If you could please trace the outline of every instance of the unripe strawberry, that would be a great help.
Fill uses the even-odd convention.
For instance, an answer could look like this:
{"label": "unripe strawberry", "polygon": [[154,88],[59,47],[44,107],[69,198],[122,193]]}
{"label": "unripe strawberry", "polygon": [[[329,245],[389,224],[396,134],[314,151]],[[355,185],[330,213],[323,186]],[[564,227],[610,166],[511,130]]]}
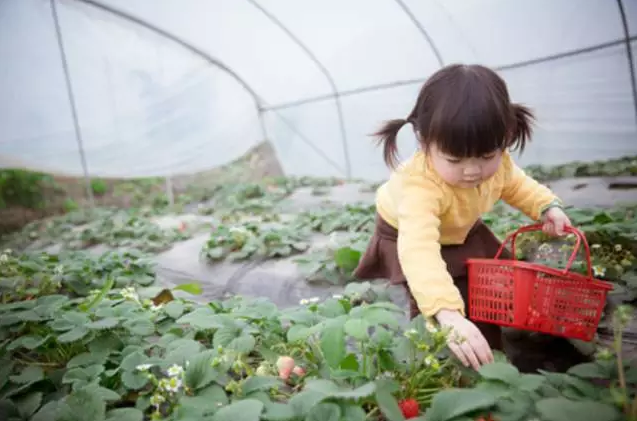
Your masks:
{"label": "unripe strawberry", "polygon": [[279,377],[284,380],[287,380],[290,376],[291,373],[295,366],[295,362],[294,359],[288,356],[282,356],[278,358],[276,365],[279,373]]}
{"label": "unripe strawberry", "polygon": [[304,375],[305,375],[305,370],[301,367],[299,366],[295,366],[292,371],[295,374],[300,377]]}

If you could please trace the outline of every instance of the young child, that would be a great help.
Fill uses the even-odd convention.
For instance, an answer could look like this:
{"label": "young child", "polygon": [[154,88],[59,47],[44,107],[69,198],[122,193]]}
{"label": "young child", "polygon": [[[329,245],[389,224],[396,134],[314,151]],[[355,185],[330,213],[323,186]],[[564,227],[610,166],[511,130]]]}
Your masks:
{"label": "young child", "polygon": [[[410,313],[412,318],[420,314],[428,318],[432,317],[443,327],[451,328],[450,340],[449,347],[464,365],[478,369],[480,365],[493,361],[492,349],[502,350],[501,330],[498,325],[471,322],[466,316],[467,286],[466,258],[493,258],[501,244],[481,220],[480,215],[489,211],[500,198],[535,220],[543,220],[543,231],[552,235],[562,235],[571,222],[562,209],[560,200],[547,188],[526,175],[515,163],[507,150],[523,149],[531,134],[532,113],[528,108],[511,102],[506,84],[494,71],[479,65],[450,65],[433,74],[422,87],[414,107],[407,118],[388,121],[377,134],[384,150],[384,160],[393,171],[389,179],[377,190],[376,209],[376,226],[371,241],[354,274],[359,279],[389,279],[391,283],[404,285],[410,294]],[[413,125],[420,147],[408,160],[400,165],[396,164],[396,135],[407,122]]]}

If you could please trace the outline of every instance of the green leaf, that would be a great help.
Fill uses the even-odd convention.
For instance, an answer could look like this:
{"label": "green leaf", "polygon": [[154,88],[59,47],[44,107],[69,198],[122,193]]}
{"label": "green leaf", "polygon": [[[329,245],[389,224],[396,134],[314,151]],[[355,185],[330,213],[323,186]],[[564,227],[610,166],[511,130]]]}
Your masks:
{"label": "green leaf", "polygon": [[564,398],[549,398],[540,400],[536,403],[536,407],[542,419],[548,421],[614,421],[620,419],[621,415],[619,411],[614,407],[605,403],[589,401],[574,401]]}
{"label": "green leaf", "polygon": [[310,411],[305,419],[308,421],[339,421],[341,416],[341,409],[337,404],[329,402],[322,402],[313,407]]}
{"label": "green leaf", "polygon": [[510,384],[515,384],[520,376],[518,369],[514,366],[510,364],[501,362],[494,362],[489,364],[481,366],[478,371],[481,376],[487,379],[492,380],[498,380]]}
{"label": "green leaf", "polygon": [[287,334],[287,338],[288,342],[304,341],[309,337],[312,332],[310,328],[304,325],[298,324],[293,324],[288,330]]}
{"label": "green leaf", "polygon": [[142,411],[136,408],[117,408],[109,411],[106,415],[106,421],[143,421],[144,415]]}
{"label": "green leaf", "polygon": [[596,362],[589,362],[576,365],[570,368],[567,373],[578,377],[584,379],[593,379],[606,378],[607,374],[605,369]]}
{"label": "green leaf", "polygon": [[181,284],[173,288],[173,292],[174,291],[180,290],[188,293],[192,295],[201,295],[203,291],[201,285],[198,283],[190,283],[186,284]]}
{"label": "green leaf", "polygon": [[139,351],[135,351],[128,354],[122,361],[120,365],[120,368],[127,371],[135,371],[138,366],[144,364],[148,363],[149,359],[143,352]]}
{"label": "green leaf", "polygon": [[375,382],[370,382],[363,385],[352,390],[342,391],[332,394],[333,397],[345,399],[360,399],[369,397],[373,395],[376,391],[376,386]]}
{"label": "green leaf", "polygon": [[58,407],[62,405],[60,401],[50,401],[41,407],[33,416],[29,421],[47,421],[56,420],[56,415],[58,411]]}
{"label": "green leaf", "polygon": [[185,370],[185,383],[191,388],[195,390],[203,388],[207,386],[217,378],[217,372],[212,366],[212,360],[214,357],[214,352],[210,351],[206,351],[195,356],[190,362],[188,366]]}
{"label": "green leaf", "polygon": [[59,408],[58,417],[55,421],[84,421],[88,420],[95,421],[104,421],[106,413],[106,403],[99,396],[96,392],[85,389],[81,389],[75,391],[68,395]]}
{"label": "green leaf", "polygon": [[27,395],[19,399],[14,400],[15,403],[21,415],[24,419],[28,419],[37,411],[40,406],[42,402],[43,394],[40,392],[35,392]]}
{"label": "green leaf", "polygon": [[312,408],[326,398],[325,394],[321,392],[313,390],[305,390],[295,395],[290,399],[289,403],[292,407],[295,413],[299,416],[306,416]]}
{"label": "green leaf", "polygon": [[143,337],[153,335],[155,332],[155,326],[152,321],[146,318],[139,317],[124,323],[124,327],[128,329],[131,334],[141,336]]}
{"label": "green leaf", "polygon": [[214,412],[221,406],[228,404],[228,397],[222,387],[217,384],[211,384],[211,385],[202,389],[198,390],[196,396],[185,396],[180,399],[180,403],[185,406],[196,408],[203,413],[210,412]]}
{"label": "green leaf", "polygon": [[273,421],[288,421],[295,418],[294,410],[291,405],[282,403],[274,402],[266,402],[265,405],[265,411],[262,417],[264,420]]}
{"label": "green leaf", "polygon": [[211,419],[211,421],[258,421],[265,405],[260,401],[253,399],[243,399],[235,402],[227,406],[223,407],[218,411],[214,415]]}
{"label": "green leaf", "polygon": [[100,386],[96,383],[92,383],[85,388],[89,390],[93,393],[93,392],[97,395],[103,400],[108,401],[114,402],[118,401],[122,398],[118,393],[113,390]]}
{"label": "green leaf", "polygon": [[512,391],[511,386],[505,383],[496,380],[496,381],[483,380],[475,386],[475,390],[479,390],[490,394],[498,399],[510,396]]}
{"label": "green leaf", "polygon": [[339,391],[339,388],[337,384],[331,380],[325,379],[308,379],[305,385],[305,389],[321,393],[327,397]]}
{"label": "green leaf", "polygon": [[6,349],[9,351],[23,347],[30,350],[34,350],[46,342],[49,336],[44,337],[37,335],[26,335],[18,338],[9,344]]}
{"label": "green leaf", "polygon": [[343,413],[343,419],[349,421],[366,421],[366,412],[358,405],[346,404],[342,405]]}
{"label": "green leaf", "polygon": [[43,369],[39,366],[27,366],[21,371],[19,375],[9,376],[10,380],[15,383],[22,384],[31,384],[44,379],[44,374]]}
{"label": "green leaf", "polygon": [[215,383],[205,388],[198,390],[196,396],[185,396],[180,399],[181,406],[189,407],[197,410],[204,415],[208,412],[213,413],[221,406],[228,404],[228,398],[223,388]]}
{"label": "green leaf", "polygon": [[[77,384],[83,386],[89,383],[96,379],[104,370],[104,366],[97,364],[85,367],[78,367],[67,370],[64,374],[62,381],[63,384],[69,384],[67,383]],[[75,385],[74,387],[76,388],[79,386]]]}
{"label": "green leaf", "polygon": [[147,384],[149,380],[146,373],[138,372],[124,371],[121,376],[121,379],[125,387],[132,390],[139,390]]}
{"label": "green leaf", "polygon": [[320,348],[329,366],[333,368],[337,368],[345,357],[346,353],[344,323],[342,318],[335,318],[337,319],[330,320],[323,331],[320,340]]}
{"label": "green leaf", "polygon": [[57,337],[57,341],[60,343],[68,343],[80,340],[88,334],[89,330],[84,326],[78,326],[67,332]]}
{"label": "green leaf", "polygon": [[352,318],[345,321],[344,327],[345,333],[351,336],[360,341],[364,341],[369,339],[369,329],[370,325],[366,320],[358,318]]}
{"label": "green leaf", "polygon": [[387,390],[383,388],[376,389],[376,401],[379,407],[381,413],[386,417],[388,421],[401,421],[405,420],[401,410],[395,397]]}
{"label": "green leaf", "polygon": [[334,259],[337,267],[348,273],[352,272],[356,267],[360,260],[362,253],[349,247],[343,247],[336,250],[334,255]]}
{"label": "green leaf", "polygon": [[358,371],[359,369],[359,362],[357,358],[356,354],[350,353],[342,360],[339,366],[339,368],[343,370]]}
{"label": "green leaf", "polygon": [[196,329],[204,330],[221,328],[223,325],[220,319],[219,315],[215,314],[210,308],[206,307],[198,308],[192,312],[185,315],[176,320],[176,324],[182,324],[189,325]]}
{"label": "green leaf", "polygon": [[4,360],[0,360],[0,390],[3,389],[6,384],[9,380],[9,377],[15,365],[15,363],[10,361]]}
{"label": "green leaf", "polygon": [[541,375],[529,374],[523,374],[517,379],[516,384],[518,388],[527,391],[534,391],[540,388],[545,382],[545,378]]}
{"label": "green leaf", "polygon": [[234,350],[240,353],[247,354],[251,352],[254,348],[256,344],[256,339],[250,334],[245,333],[241,335],[234,339],[228,344],[226,348],[229,349]]}
{"label": "green leaf", "polygon": [[104,364],[111,352],[108,348],[94,353],[87,352],[79,354],[72,358],[66,365],[67,369],[84,366],[99,364]]}
{"label": "green leaf", "polygon": [[167,353],[163,360],[167,365],[174,364],[184,366],[186,361],[193,359],[198,354],[202,351],[203,345],[196,341],[189,339],[179,339],[171,342],[166,348]]}
{"label": "green leaf", "polygon": [[233,326],[221,326],[215,333],[213,339],[213,346],[215,349],[220,346],[225,348],[235,339],[241,334],[241,330],[237,327]]}
{"label": "green leaf", "polygon": [[79,312],[73,311],[68,311],[62,314],[62,319],[68,322],[72,325],[77,327],[78,326],[83,326],[91,322],[87,314]]}
{"label": "green leaf", "polygon": [[462,389],[454,389],[449,389],[443,390],[435,395],[432,401],[431,406],[426,413],[427,421],[446,421],[476,411],[486,411],[493,407],[496,403],[496,399],[492,394],[478,390]]}
{"label": "green leaf", "polygon": [[498,399],[498,401],[495,409],[491,411],[492,419],[507,421],[525,421],[529,418],[529,414],[534,414],[534,397],[527,392],[515,391],[510,390],[508,396],[504,399]]}
{"label": "green leaf", "polygon": [[184,306],[182,302],[180,301],[170,301],[164,308],[165,311],[171,318],[176,319],[178,318],[183,314],[184,310]]}
{"label": "green leaf", "polygon": [[104,329],[108,329],[116,327],[119,323],[121,319],[114,317],[108,317],[103,319],[86,324],[86,328],[99,330]]}
{"label": "green leaf", "polygon": [[282,381],[278,377],[268,376],[252,376],[243,382],[241,389],[245,396],[246,395],[258,391],[268,389],[279,386],[283,385]]}
{"label": "green leaf", "polygon": [[334,318],[346,314],[346,311],[339,299],[330,298],[323,302],[318,311],[321,315],[327,318]]}

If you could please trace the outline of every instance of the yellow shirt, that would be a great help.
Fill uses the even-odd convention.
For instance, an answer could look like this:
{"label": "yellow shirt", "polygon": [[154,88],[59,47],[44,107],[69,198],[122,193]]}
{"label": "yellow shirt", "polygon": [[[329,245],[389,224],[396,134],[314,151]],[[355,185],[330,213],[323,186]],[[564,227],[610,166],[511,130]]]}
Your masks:
{"label": "yellow shirt", "polygon": [[459,310],[464,313],[464,304],[441,255],[441,245],[462,244],[470,230],[483,213],[490,211],[498,200],[502,200],[521,211],[534,220],[540,219],[542,211],[552,202],[558,199],[548,188],[529,177],[514,162],[509,153],[504,153],[500,167],[494,175],[475,188],[465,188],[455,187],[445,182],[435,171],[424,153],[420,150],[395,170],[388,180],[377,190],[376,207],[379,215],[388,223],[398,230],[397,244],[399,261],[412,293],[424,317],[431,317],[441,309]]}

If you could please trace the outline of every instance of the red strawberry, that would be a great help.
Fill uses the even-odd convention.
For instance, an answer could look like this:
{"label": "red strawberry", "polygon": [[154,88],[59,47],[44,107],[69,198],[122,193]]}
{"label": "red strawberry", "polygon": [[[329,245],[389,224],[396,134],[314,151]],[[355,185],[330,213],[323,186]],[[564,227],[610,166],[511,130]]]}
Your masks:
{"label": "red strawberry", "polygon": [[419,415],[419,407],[418,402],[414,399],[404,399],[399,402],[399,406],[403,415],[407,419],[414,418]]}

